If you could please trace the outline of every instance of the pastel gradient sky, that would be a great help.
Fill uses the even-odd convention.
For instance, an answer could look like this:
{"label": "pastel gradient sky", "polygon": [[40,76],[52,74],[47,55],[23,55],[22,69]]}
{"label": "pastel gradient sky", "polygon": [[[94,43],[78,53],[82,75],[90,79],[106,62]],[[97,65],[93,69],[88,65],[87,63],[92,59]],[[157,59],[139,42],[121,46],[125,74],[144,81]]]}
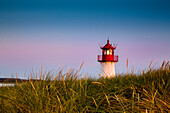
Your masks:
{"label": "pastel gradient sky", "polygon": [[22,73],[30,73],[32,69],[37,70],[43,65],[45,69],[56,70],[61,67],[69,68],[70,67],[79,67],[84,60],[84,65],[81,71],[85,74],[89,74],[93,77],[99,75],[100,65],[97,61],[97,55],[101,53],[99,45],[104,45],[109,36],[111,43],[118,44],[115,54],[119,55],[119,61],[116,65],[116,69],[117,73],[121,73],[126,72],[126,61],[128,57],[130,68],[134,67],[140,69],[146,69],[149,65],[150,61],[153,60],[154,64],[159,66],[163,60],[169,61],[170,55],[170,2],[167,0],[80,0],[14,0],[0,0],[0,77],[9,77],[13,74],[18,73],[18,77],[22,78],[27,77]]}

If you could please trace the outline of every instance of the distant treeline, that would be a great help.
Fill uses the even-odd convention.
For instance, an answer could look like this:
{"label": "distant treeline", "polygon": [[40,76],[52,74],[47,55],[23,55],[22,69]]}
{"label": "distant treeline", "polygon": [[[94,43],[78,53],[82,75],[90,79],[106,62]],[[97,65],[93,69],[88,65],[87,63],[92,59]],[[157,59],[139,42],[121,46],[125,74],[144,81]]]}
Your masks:
{"label": "distant treeline", "polygon": [[[10,83],[21,82],[25,82],[30,81],[28,79],[24,79],[16,78],[0,78],[0,83]],[[30,80],[35,81],[40,81],[35,79],[30,79]]]}

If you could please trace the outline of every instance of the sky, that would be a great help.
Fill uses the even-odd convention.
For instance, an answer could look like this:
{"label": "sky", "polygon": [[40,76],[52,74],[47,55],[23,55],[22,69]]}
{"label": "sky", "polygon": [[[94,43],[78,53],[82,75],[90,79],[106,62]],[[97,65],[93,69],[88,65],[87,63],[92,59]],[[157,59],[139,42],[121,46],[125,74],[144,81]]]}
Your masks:
{"label": "sky", "polygon": [[[16,73],[18,73],[18,77],[23,78],[27,78],[28,74],[33,70],[38,72],[42,65],[44,66],[44,70],[56,70],[62,68],[69,69],[70,67],[77,68],[84,62],[82,69],[82,73],[96,78],[100,72],[100,63],[97,62],[97,55],[101,54],[100,46],[104,46],[109,38],[111,43],[117,45],[117,48],[114,53],[119,56],[119,61],[116,65],[116,73],[125,73],[133,69],[140,70],[147,70],[152,59],[153,61],[153,67],[159,67],[163,60],[169,61],[170,55],[170,1],[166,0],[80,0],[14,0],[0,0],[0,77],[10,77]],[[126,69],[126,64],[128,58],[129,70]]]}

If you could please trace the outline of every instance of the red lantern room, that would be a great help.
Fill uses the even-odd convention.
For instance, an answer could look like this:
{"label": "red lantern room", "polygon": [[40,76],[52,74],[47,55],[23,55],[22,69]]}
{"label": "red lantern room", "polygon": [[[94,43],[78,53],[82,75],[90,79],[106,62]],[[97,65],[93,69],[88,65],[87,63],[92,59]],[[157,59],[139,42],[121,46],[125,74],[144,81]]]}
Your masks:
{"label": "red lantern room", "polygon": [[116,49],[116,47],[111,45],[109,42],[109,40],[107,40],[107,44],[103,47],[101,47],[102,51],[102,55],[98,55],[98,62],[118,62],[118,56],[116,55],[114,55],[114,49]]}

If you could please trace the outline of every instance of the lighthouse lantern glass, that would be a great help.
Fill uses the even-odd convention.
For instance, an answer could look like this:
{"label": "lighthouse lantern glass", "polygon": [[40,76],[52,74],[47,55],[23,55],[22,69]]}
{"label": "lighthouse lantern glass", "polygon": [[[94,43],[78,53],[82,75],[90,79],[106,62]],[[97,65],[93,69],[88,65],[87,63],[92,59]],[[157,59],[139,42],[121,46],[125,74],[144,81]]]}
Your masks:
{"label": "lighthouse lantern glass", "polygon": [[104,55],[106,55],[106,50],[104,50]]}
{"label": "lighthouse lantern glass", "polygon": [[111,54],[110,53],[109,49],[108,51],[107,49],[107,55]]}
{"label": "lighthouse lantern glass", "polygon": [[112,50],[110,49],[108,50],[106,50],[106,55],[112,55]]}
{"label": "lighthouse lantern glass", "polygon": [[110,55],[112,55],[112,50],[110,48]]}

